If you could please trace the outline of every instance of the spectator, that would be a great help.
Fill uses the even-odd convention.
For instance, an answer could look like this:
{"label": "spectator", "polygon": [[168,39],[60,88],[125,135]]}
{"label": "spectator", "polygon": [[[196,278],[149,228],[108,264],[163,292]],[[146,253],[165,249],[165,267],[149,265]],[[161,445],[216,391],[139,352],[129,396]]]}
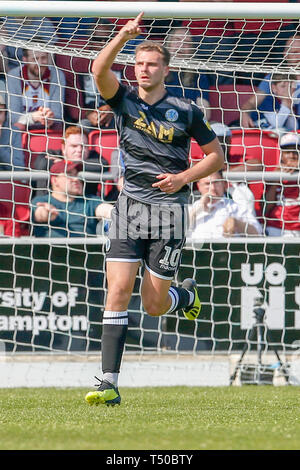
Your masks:
{"label": "spectator", "polygon": [[6,83],[8,96],[8,108],[10,112],[11,125],[17,125],[22,131],[35,128],[61,128],[63,120],[63,110],[65,79],[63,72],[52,65],[51,55],[46,52],[29,50],[24,50],[23,65],[16,67],[10,71],[10,76]]}
{"label": "spectator", "polygon": [[[265,211],[266,223],[267,227],[266,231],[269,236],[300,236],[300,201],[299,178],[294,181],[286,181],[283,174],[282,179],[282,183],[274,183],[267,186],[265,197],[266,202]],[[275,170],[291,174],[298,174],[300,168],[299,163],[300,137],[298,133],[287,133],[282,136],[280,140],[280,158],[279,167]]]}
{"label": "spectator", "polygon": [[6,171],[4,170],[12,171],[23,170],[25,165],[24,160],[24,156],[22,146],[22,134],[20,130],[13,125],[10,129],[7,117],[7,112],[6,107],[5,98],[4,94],[0,94],[0,171]]}
{"label": "spectator", "polygon": [[[43,17],[13,17],[9,16],[2,22],[1,29],[2,36],[6,36],[15,40],[23,41],[26,40],[32,40],[36,42],[40,42],[47,43],[48,46],[56,43],[58,39],[53,23],[49,18]],[[17,66],[22,60],[24,52],[24,48],[8,45],[4,47],[4,54],[7,60],[8,69],[11,69]]]}
{"label": "spectator", "polygon": [[[206,74],[202,73],[197,73],[189,71],[173,71],[171,70],[165,82],[167,90],[173,95],[193,100],[202,110],[204,112],[206,119],[209,119],[211,114],[209,100],[209,80]],[[169,35],[165,45],[174,59],[192,58],[196,51],[196,47],[189,29],[185,27],[180,27],[178,28],[174,28],[171,34]]]}
{"label": "spectator", "polygon": [[294,94],[296,90],[296,86],[297,76],[285,74],[274,74],[270,82],[270,93],[266,97],[265,88],[263,81],[258,90],[263,89],[262,95],[263,99],[259,99],[260,93],[252,95],[247,102],[242,105],[241,122],[241,126],[246,128],[257,127],[267,129],[273,129],[278,132],[283,131],[296,131],[299,127],[297,119],[297,114],[299,117],[299,112],[295,107]]}
{"label": "spectator", "polygon": [[[250,171],[248,170],[259,171],[263,170],[261,161],[256,158],[249,156],[244,157],[243,155],[239,156],[238,159],[231,160],[230,151],[232,133],[230,128],[226,125],[218,122],[210,122],[210,126],[218,138],[224,153],[225,159],[224,170],[228,171]],[[254,195],[253,193],[246,183],[228,182],[227,187],[227,194],[236,202],[241,206],[242,205],[255,214],[255,206]],[[193,186],[197,187],[196,182]]]}
{"label": "spectator", "polygon": [[[269,107],[271,107],[273,102],[271,94],[271,87],[270,87],[272,75],[268,73],[260,83],[258,89],[259,93],[252,96],[242,107],[242,109],[252,110],[258,108],[262,103],[264,101],[269,100]],[[294,68],[298,67],[300,56],[300,34],[299,33],[290,37],[286,42],[283,57],[284,55],[284,60],[283,65],[289,68]],[[295,96],[296,116],[300,116],[300,106],[299,101],[297,98],[299,94],[300,90],[300,75],[297,75],[297,87],[295,92]],[[248,112],[243,112],[241,122],[242,127],[253,127],[250,117]]]}
{"label": "spectator", "polygon": [[226,157],[225,161],[226,163],[226,170],[229,171],[243,172],[248,171],[262,171],[263,169],[262,160],[251,155],[251,153],[248,153],[240,155],[234,155],[234,159],[232,156],[230,151],[231,143],[232,133],[231,129],[227,126],[220,123],[210,123],[214,131],[217,132],[218,137],[224,149],[224,153]]}
{"label": "spectator", "polygon": [[201,197],[189,208],[190,220],[190,226],[187,238],[198,239],[208,238],[206,239],[239,236],[258,235],[262,233],[261,226],[251,211],[247,210],[242,204],[241,206],[225,195],[226,191],[226,184],[220,172],[216,172],[207,178],[202,178],[197,184]]}
{"label": "spectator", "polygon": [[[61,150],[58,154],[55,152],[39,155],[35,160],[34,165],[34,169],[41,171],[46,170],[49,172],[54,162],[64,159],[68,161],[82,161],[84,172],[94,172],[99,173],[99,180],[91,181],[85,181],[84,194],[92,194],[96,195],[99,191],[99,181],[103,173],[109,171],[109,165],[107,161],[94,150],[89,151],[88,146],[88,135],[78,126],[69,126],[66,131],[62,143]],[[48,181],[40,180],[37,185],[37,194],[44,194],[48,185]],[[109,200],[109,194],[107,197]]]}
{"label": "spectator", "polygon": [[96,235],[98,220],[103,218],[110,219],[110,214],[113,206],[103,202],[100,198],[93,196],[87,198],[83,197],[83,185],[78,176],[78,172],[82,170],[82,162],[69,162],[62,160],[55,163],[51,168],[50,176],[52,189],[47,195],[35,197],[32,201],[32,211],[33,235],[39,237],[79,237],[87,235]]}

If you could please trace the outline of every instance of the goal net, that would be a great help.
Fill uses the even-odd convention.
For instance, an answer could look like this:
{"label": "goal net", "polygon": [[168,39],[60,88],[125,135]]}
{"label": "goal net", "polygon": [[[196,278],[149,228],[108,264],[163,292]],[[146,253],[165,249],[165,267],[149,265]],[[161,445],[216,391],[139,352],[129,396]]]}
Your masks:
{"label": "goal net", "polygon": [[[88,236],[68,225],[62,237],[51,231],[50,218],[41,232],[34,231],[31,212],[33,198],[50,193],[50,165],[61,157],[72,159],[76,141],[83,159],[90,164],[82,172],[85,203],[97,197],[114,204],[119,194],[122,171],[117,131],[111,110],[107,108],[96,88],[91,72],[92,60],[129,19],[144,11],[140,36],[128,42],[117,57],[112,70],[123,83],[135,86],[134,49],[143,40],[153,40],[165,45],[171,52],[171,71],[166,83],[167,89],[177,96],[191,99],[200,106],[225,149],[226,163],[222,176],[226,201],[243,206],[245,227],[238,232],[205,234],[189,231],[180,269],[173,283],[180,285],[186,276],[196,279],[201,294],[202,312],[198,321],[189,322],[180,313],[154,318],[145,314],[140,297],[141,268],[129,307],[129,326],[124,360],[126,373],[121,378],[125,385],[177,384],[175,375],[193,385],[225,385],[238,376],[241,383],[273,383],[273,376],[284,377],[283,383],[299,383],[298,341],[300,325],[299,244],[299,211],[291,230],[282,231],[289,223],[284,212],[267,212],[267,203],[279,204],[288,199],[288,206],[299,207],[299,171],[280,170],[280,141],[287,131],[298,137],[299,102],[298,71],[300,60],[299,5],[288,3],[207,3],[105,2],[0,2],[0,109],[3,119],[0,138],[0,258],[0,367],[4,386],[87,385],[100,366],[102,321],[106,294],[105,265],[106,222],[100,222]],[[191,165],[204,157],[200,147],[192,140],[190,152]],[[200,201],[199,187],[193,185],[190,207]],[[38,113],[40,106],[50,113],[44,121]],[[253,233],[247,229],[254,217],[258,225]],[[265,199],[270,187],[277,188],[270,200]],[[267,108],[262,105],[268,99]]]}

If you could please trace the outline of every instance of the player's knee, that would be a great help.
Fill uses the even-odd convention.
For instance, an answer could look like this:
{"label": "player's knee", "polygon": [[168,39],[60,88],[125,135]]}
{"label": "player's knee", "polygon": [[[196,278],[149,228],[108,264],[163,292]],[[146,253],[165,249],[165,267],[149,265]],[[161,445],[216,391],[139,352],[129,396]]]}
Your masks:
{"label": "player's knee", "polygon": [[165,313],[165,308],[162,304],[161,302],[156,302],[152,300],[152,301],[145,302],[144,300],[143,304],[144,308],[146,311],[148,315],[155,317],[155,316],[159,316]]}
{"label": "player's knee", "polygon": [[131,289],[126,286],[122,286],[118,285],[120,286],[112,286],[108,288],[108,298],[112,298],[113,299],[115,303],[128,303],[130,299],[131,295]]}

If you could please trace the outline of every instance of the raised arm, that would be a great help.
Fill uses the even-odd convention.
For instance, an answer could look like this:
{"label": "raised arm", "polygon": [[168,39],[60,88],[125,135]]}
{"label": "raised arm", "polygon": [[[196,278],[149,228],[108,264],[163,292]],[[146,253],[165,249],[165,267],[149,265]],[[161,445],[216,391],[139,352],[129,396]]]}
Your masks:
{"label": "raised arm", "polygon": [[93,63],[92,71],[97,87],[104,100],[112,98],[117,92],[119,87],[119,83],[111,68],[117,55],[128,40],[136,38],[141,32],[139,25],[140,22],[144,13],[142,12],[133,20],[131,20],[126,23],[119,32],[101,51]]}

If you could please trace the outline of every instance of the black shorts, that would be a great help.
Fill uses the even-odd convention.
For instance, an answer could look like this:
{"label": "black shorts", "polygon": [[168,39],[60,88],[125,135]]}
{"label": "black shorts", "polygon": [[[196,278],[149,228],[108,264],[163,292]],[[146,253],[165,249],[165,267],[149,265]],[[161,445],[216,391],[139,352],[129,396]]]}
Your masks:
{"label": "black shorts", "polygon": [[188,221],[188,211],[184,206],[177,204],[165,204],[157,205],[143,203],[121,194],[112,212],[112,219],[108,235],[108,241],[106,249],[106,260],[111,261],[144,262],[147,269],[159,278],[171,280],[176,273],[180,264],[182,248],[185,242],[185,237]]}

